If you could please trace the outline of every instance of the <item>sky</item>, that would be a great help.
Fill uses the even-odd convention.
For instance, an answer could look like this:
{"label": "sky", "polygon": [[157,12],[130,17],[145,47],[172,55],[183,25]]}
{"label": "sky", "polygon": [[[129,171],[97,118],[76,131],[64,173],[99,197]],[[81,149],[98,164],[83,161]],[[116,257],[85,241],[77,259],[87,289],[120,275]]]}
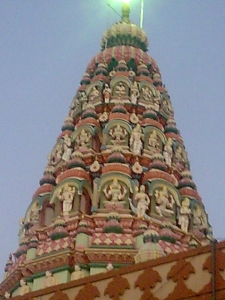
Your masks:
{"label": "sky", "polygon": [[[51,151],[61,130],[62,125],[88,63],[100,50],[100,43],[103,31],[121,18],[106,4],[108,3],[120,14],[121,5],[119,1],[105,0],[0,0],[0,7],[0,154],[0,246],[0,279],[9,254],[15,252],[18,247],[19,220],[23,217],[39,184],[47,162],[47,156]],[[225,123],[225,0],[144,0],[144,17],[143,28],[146,32],[149,40],[149,53],[157,62],[163,79],[171,98],[175,114],[175,120],[183,138],[190,162],[192,175],[202,199],[216,238],[220,240],[225,238],[224,230],[225,226],[225,141],[224,137]],[[137,24],[139,24],[140,0],[131,0],[131,12],[130,19]]]}

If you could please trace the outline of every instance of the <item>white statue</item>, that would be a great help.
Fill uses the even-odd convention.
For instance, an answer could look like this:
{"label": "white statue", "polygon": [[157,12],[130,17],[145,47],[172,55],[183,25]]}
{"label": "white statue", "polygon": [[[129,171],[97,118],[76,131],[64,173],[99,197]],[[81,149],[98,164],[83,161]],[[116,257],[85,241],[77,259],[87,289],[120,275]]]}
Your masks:
{"label": "white statue", "polygon": [[178,219],[178,223],[181,227],[181,230],[185,232],[188,232],[189,222],[189,217],[191,213],[190,205],[190,201],[189,198],[186,197],[182,202],[180,209],[180,214]]}
{"label": "white statue", "polygon": [[140,94],[138,88],[137,82],[135,80],[133,84],[131,87],[131,97],[130,95],[131,102],[134,106],[135,105],[137,104],[137,100]]}
{"label": "white statue", "polygon": [[99,91],[96,86],[94,86],[91,91],[89,95],[89,100],[91,101],[98,97],[99,95]]}
{"label": "white statue", "polygon": [[173,140],[170,138],[169,137],[164,147],[163,152],[163,156],[167,165],[170,166],[171,166],[172,160],[173,148],[172,150]]}
{"label": "white statue", "polygon": [[141,155],[141,151],[143,147],[142,143],[143,133],[142,135],[142,130],[140,124],[137,124],[132,131],[130,139],[130,148],[131,150],[134,155]]}
{"label": "white statue", "polygon": [[106,267],[106,271],[110,271],[114,269],[113,264],[110,262],[109,262]]}
{"label": "white statue", "polygon": [[139,192],[135,195],[134,200],[137,201],[137,214],[138,218],[143,218],[145,214],[149,207],[150,203],[150,199],[148,195],[146,194],[145,190],[145,186],[141,184]]}
{"label": "white statue", "polygon": [[173,208],[174,200],[172,196],[171,194],[170,196],[166,186],[163,186],[162,190],[156,190],[155,192],[156,202],[157,206],[155,208],[157,213],[161,216],[166,216],[166,217],[170,216],[174,214]]}
{"label": "white statue", "polygon": [[127,194],[127,190],[124,186],[122,189],[122,187],[119,183],[117,179],[114,179],[112,183],[109,185],[105,187],[103,191],[107,199],[107,200],[111,200],[112,202],[116,202],[124,199],[126,194]]}
{"label": "white statue", "polygon": [[72,152],[71,144],[71,140],[69,136],[68,135],[67,133],[63,138],[63,152],[62,159],[66,162],[68,162],[70,160]]}
{"label": "white statue", "polygon": [[82,110],[85,110],[87,103],[88,100],[87,97],[86,93],[83,91],[81,91],[79,97],[82,108]]}
{"label": "white statue", "polygon": [[73,280],[77,280],[81,278],[84,278],[84,273],[81,269],[79,265],[76,264],[74,267],[74,272],[71,273],[71,281]]}
{"label": "white statue", "polygon": [[54,275],[53,275],[51,271],[47,270],[45,273],[46,278],[44,280],[43,284],[43,288],[48,287],[59,284],[59,280],[58,276]]}
{"label": "white statue", "polygon": [[105,87],[103,91],[104,100],[106,104],[108,104],[110,100],[111,94],[111,90],[108,84],[106,82]]}
{"label": "white statue", "polygon": [[125,142],[125,138],[127,134],[127,131],[124,129],[118,124],[118,125],[109,131],[109,136],[110,134],[113,139],[112,142],[115,145],[120,145],[120,144]]}
{"label": "white statue", "polygon": [[25,294],[31,291],[30,290],[30,289],[25,280],[22,278],[20,281],[20,285],[19,294],[20,296]]}
{"label": "white statue", "polygon": [[78,145],[78,146],[86,148],[88,148],[90,145],[91,134],[83,129],[82,129],[79,135],[77,136],[76,141]]}
{"label": "white statue", "polygon": [[75,186],[70,186],[67,184],[59,191],[58,196],[59,200],[63,202],[63,214],[64,216],[68,216],[70,211],[72,210],[72,205],[74,197],[75,191]]}

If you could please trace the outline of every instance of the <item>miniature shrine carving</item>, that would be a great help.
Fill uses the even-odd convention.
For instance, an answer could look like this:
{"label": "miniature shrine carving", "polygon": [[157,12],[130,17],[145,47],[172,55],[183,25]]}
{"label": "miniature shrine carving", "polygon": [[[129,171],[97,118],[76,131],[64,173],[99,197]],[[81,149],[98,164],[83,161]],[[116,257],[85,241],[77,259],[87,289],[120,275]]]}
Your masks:
{"label": "miniature shrine carving", "polygon": [[114,202],[120,201],[124,199],[127,193],[127,188],[126,188],[119,183],[117,179],[114,179],[112,183],[104,187],[103,191],[105,195],[107,200]]}
{"label": "miniature shrine carving", "polygon": [[120,145],[125,143],[125,138],[127,135],[127,131],[118,124],[118,125],[109,131],[109,135],[114,139],[111,142],[115,145]]}

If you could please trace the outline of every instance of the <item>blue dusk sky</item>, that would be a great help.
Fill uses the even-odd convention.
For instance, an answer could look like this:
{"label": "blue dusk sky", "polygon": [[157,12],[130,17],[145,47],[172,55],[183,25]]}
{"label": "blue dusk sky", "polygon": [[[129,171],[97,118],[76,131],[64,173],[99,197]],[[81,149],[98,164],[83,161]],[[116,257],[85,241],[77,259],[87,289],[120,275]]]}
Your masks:
{"label": "blue dusk sky", "polygon": [[[0,0],[0,130],[1,144],[0,148],[1,160],[0,183],[0,238],[1,242],[0,265],[0,274],[2,273],[9,254],[17,250],[18,241],[19,220],[24,216],[33,194],[39,186],[39,182],[47,162],[47,156],[51,151],[59,134],[73,97],[89,62],[100,50],[100,42],[103,32],[120,18],[107,4],[107,0]],[[149,41],[149,54],[157,61],[163,80],[169,92],[175,113],[175,120],[183,138],[190,162],[193,179],[197,185],[214,231],[215,238],[224,239],[225,215],[225,87],[225,0],[144,0],[144,19],[143,28],[147,33]],[[131,20],[139,24],[140,0],[131,0]],[[109,1],[119,15],[121,4],[117,1]]]}

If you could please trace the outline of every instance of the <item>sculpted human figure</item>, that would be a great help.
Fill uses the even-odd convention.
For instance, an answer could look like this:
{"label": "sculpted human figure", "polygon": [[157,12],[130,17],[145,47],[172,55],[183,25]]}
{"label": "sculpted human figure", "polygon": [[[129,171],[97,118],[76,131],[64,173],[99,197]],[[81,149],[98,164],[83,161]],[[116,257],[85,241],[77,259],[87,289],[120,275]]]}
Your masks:
{"label": "sculpted human figure", "polygon": [[193,213],[193,224],[200,229],[208,227],[207,226],[207,225],[203,216],[203,214],[201,208],[197,205],[196,205],[194,210]]}
{"label": "sculpted human figure", "polygon": [[47,270],[45,273],[46,278],[44,280],[43,284],[43,288],[52,286],[58,284],[59,284],[59,278],[57,276],[53,275],[51,271]]}
{"label": "sculpted human figure", "polygon": [[80,100],[79,102],[78,98],[75,98],[72,103],[70,107],[70,109],[69,116],[72,117],[73,117],[74,112],[79,108],[80,108],[81,104],[80,106]]}
{"label": "sculpted human figure", "polygon": [[163,154],[163,156],[167,165],[170,166],[171,166],[172,160],[173,148],[172,150],[173,140],[170,138],[169,137],[164,147]]}
{"label": "sculpted human figure", "polygon": [[106,82],[105,87],[103,91],[103,95],[105,103],[108,104],[110,100],[111,94],[111,90],[108,84]]}
{"label": "sculpted human figure", "polygon": [[89,100],[91,101],[98,97],[99,95],[99,91],[96,86],[94,86],[91,91],[89,95]]}
{"label": "sculpted human figure", "polygon": [[141,155],[141,151],[143,147],[142,143],[143,133],[142,135],[142,130],[140,124],[137,124],[132,131],[130,139],[130,148],[131,150],[134,155]]}
{"label": "sculpted human figure", "polygon": [[120,97],[126,94],[126,89],[122,82],[118,82],[120,83],[116,86],[116,95],[117,93],[119,97]]}
{"label": "sculpted human figure", "polygon": [[91,134],[83,129],[82,129],[80,134],[77,136],[76,141],[78,145],[78,146],[87,148],[87,147],[91,146],[89,144],[91,138]]}
{"label": "sculpted human figure", "polygon": [[125,142],[125,138],[127,134],[126,130],[124,130],[118,123],[118,125],[109,131],[109,133],[114,140],[114,141],[111,142],[116,145],[120,145],[121,143]]}
{"label": "sculpted human figure", "polygon": [[143,218],[145,214],[149,207],[150,203],[150,199],[148,195],[146,194],[145,190],[145,186],[141,184],[139,192],[135,195],[134,200],[137,201],[137,214],[138,218]]}
{"label": "sculpted human figure", "polygon": [[[170,216],[174,214],[173,207],[174,200],[173,200],[172,196],[169,195],[168,190],[166,186],[163,186],[162,190],[156,190],[155,192],[156,202],[157,206],[155,208],[157,213],[161,216]],[[170,197],[171,199],[171,200],[169,199]]]}
{"label": "sculpted human figure", "polygon": [[137,82],[135,80],[131,87],[131,97],[130,95],[131,102],[134,106],[135,105],[137,104],[137,100],[140,94],[138,88]]}
{"label": "sculpted human figure", "polygon": [[69,186],[67,183],[64,188],[63,186],[62,190],[61,188],[58,194],[58,199],[63,202],[63,214],[64,216],[68,216],[70,211],[72,210],[72,205],[75,192],[75,187],[73,186]]}
{"label": "sculpted human figure", "polygon": [[151,97],[152,99],[152,93],[149,87],[147,86],[143,86],[142,89],[142,95],[144,99],[144,100],[149,101],[153,102],[152,101]]}
{"label": "sculpted human figure", "polygon": [[84,277],[84,273],[81,269],[79,265],[76,264],[74,267],[74,272],[71,273],[71,281],[73,280],[77,280]]}
{"label": "sculpted human figure", "polygon": [[20,296],[25,294],[29,292],[30,290],[30,289],[25,280],[22,278],[20,281],[19,296],[20,294]]}
{"label": "sculpted human figure", "polygon": [[156,130],[153,130],[150,135],[148,141],[148,145],[150,149],[154,148],[155,149],[159,149],[159,144],[157,136]]}
{"label": "sculpted human figure", "polygon": [[186,197],[182,202],[179,213],[180,213],[178,220],[178,224],[180,225],[182,231],[187,232],[188,232],[189,221],[189,217],[191,213],[190,205],[190,201],[189,198]]}
{"label": "sculpted human figure", "polygon": [[63,152],[62,159],[66,162],[70,160],[72,152],[71,144],[71,140],[69,136],[68,135],[67,133],[63,138]]}
{"label": "sculpted human figure", "polygon": [[83,111],[86,107],[87,103],[87,101],[88,101],[86,93],[83,91],[81,91],[79,97],[82,108]]}
{"label": "sculpted human figure", "polygon": [[127,189],[123,187],[122,189],[122,187],[119,183],[117,179],[114,179],[112,183],[108,186],[105,187],[103,191],[107,199],[113,201],[111,202],[116,202],[124,199],[124,198],[127,193]]}

